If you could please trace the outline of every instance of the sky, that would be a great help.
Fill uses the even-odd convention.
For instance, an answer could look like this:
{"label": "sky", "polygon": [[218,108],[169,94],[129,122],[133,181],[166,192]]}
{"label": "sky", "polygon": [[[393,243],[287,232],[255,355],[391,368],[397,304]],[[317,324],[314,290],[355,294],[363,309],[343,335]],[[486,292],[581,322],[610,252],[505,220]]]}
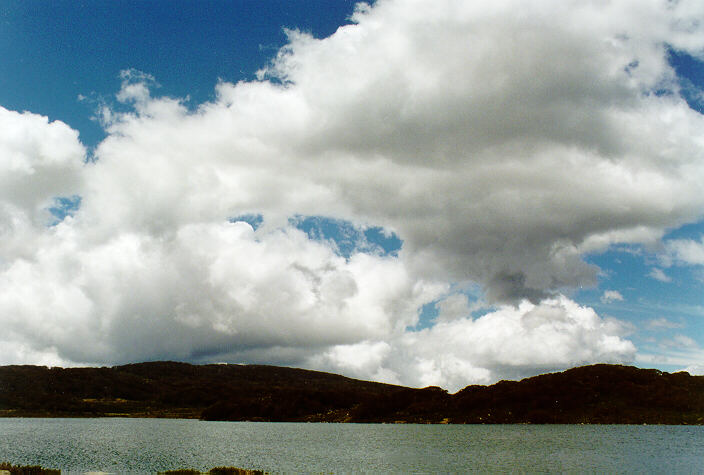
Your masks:
{"label": "sky", "polygon": [[0,12],[0,363],[60,366],[111,365],[150,360],[275,364],[334,372],[357,378],[421,387],[435,385],[451,390],[595,363],[617,363],[704,375],[704,4],[696,0],[548,1],[380,0],[370,4],[347,1],[76,1],[2,0]]}

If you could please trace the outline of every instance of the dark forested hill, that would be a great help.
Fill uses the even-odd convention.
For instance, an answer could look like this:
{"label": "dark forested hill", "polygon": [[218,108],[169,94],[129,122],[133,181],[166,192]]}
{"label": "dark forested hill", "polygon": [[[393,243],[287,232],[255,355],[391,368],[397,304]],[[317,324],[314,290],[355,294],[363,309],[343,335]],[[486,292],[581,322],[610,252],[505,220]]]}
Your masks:
{"label": "dark forested hill", "polygon": [[273,366],[245,365],[194,365],[172,362],[151,362],[106,368],[51,368],[32,366],[0,366],[0,415],[105,416],[185,417],[198,418],[204,410],[230,418],[278,420],[297,420],[306,415],[354,405],[361,401],[401,391],[401,387],[355,380],[334,374]]}
{"label": "dark forested hill", "polygon": [[512,422],[553,423],[704,424],[704,376],[692,376],[684,372],[671,374],[652,369],[642,369],[626,366],[601,364],[570,369],[564,372],[541,375],[516,382],[503,381],[489,387],[471,386],[454,395],[455,407],[454,421],[473,423],[481,422],[500,423]]}
{"label": "dark forested hill", "polygon": [[0,366],[0,416],[110,416],[185,417],[218,420],[370,422],[530,423],[641,423],[704,424],[704,377],[693,377],[686,373],[671,374],[616,365],[593,365],[517,381],[503,381],[491,386],[469,386],[452,396],[440,388],[415,389],[356,380],[333,374],[290,368],[254,365],[195,365],[171,362],[152,362],[105,368],[51,368],[31,366]]}

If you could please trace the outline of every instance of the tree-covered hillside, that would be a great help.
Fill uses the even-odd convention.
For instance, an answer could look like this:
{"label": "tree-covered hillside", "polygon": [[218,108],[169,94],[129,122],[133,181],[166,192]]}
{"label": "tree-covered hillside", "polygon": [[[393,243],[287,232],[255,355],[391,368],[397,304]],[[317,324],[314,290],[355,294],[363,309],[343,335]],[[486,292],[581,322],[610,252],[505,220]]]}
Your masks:
{"label": "tree-covered hillside", "polygon": [[211,420],[462,423],[621,423],[704,424],[704,378],[682,373],[672,374],[617,365],[593,365],[516,381],[503,381],[490,386],[469,386],[453,395],[438,387],[419,389],[356,380],[333,374],[290,368],[255,365],[195,365],[171,362],[152,362],[105,368],[51,368],[32,366],[0,366],[0,416],[102,417],[107,416],[200,418]]}

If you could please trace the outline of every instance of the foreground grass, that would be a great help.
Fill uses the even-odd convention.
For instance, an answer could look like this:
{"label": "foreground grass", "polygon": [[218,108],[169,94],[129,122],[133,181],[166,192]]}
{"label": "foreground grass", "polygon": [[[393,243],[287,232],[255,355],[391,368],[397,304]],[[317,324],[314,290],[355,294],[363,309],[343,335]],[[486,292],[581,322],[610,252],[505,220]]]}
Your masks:
{"label": "foreground grass", "polygon": [[6,462],[0,462],[0,473],[8,473],[12,475],[57,475],[62,472],[59,470],[42,468],[41,466],[16,466]]}
{"label": "foreground grass", "polygon": [[[201,472],[196,470],[190,469],[172,470],[158,473],[161,475],[199,475],[203,473],[211,475],[263,475],[267,473],[259,470],[252,470],[233,467],[216,467],[207,472]],[[47,469],[40,466],[16,466],[6,462],[0,462],[0,475],[10,474],[13,475],[59,475],[62,471],[54,469]]]}
{"label": "foreground grass", "polygon": [[207,472],[200,472],[196,470],[189,469],[173,470],[163,472],[159,472],[159,475],[199,475],[203,473],[211,475],[263,475],[267,473],[259,470],[254,470],[231,467],[216,467]]}

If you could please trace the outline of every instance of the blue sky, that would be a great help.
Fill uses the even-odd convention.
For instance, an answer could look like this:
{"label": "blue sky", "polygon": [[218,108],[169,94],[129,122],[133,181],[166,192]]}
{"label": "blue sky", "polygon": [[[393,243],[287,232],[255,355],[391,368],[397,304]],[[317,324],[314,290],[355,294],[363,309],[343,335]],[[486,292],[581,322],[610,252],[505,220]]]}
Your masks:
{"label": "blue sky", "polygon": [[580,5],[571,11],[549,1],[522,6],[520,15],[503,3],[469,6],[456,1],[406,3],[390,0],[356,8],[354,1],[9,1],[0,4],[0,105],[4,110],[5,135],[0,135],[0,182],[8,191],[0,193],[1,280],[0,319],[8,329],[0,362],[77,365],[160,359],[287,364],[412,385],[437,384],[452,388],[596,362],[619,362],[669,370],[704,372],[704,203],[698,187],[704,177],[704,42],[696,2],[656,3],[635,14],[622,4]]}
{"label": "blue sky", "polygon": [[[64,121],[80,131],[82,142],[91,147],[104,137],[103,129],[89,118],[93,115],[94,101],[111,99],[119,87],[119,74],[121,70],[134,69],[147,72],[157,78],[160,94],[191,99],[190,103],[196,105],[213,98],[215,84],[220,80],[235,82],[252,78],[287,40],[283,28],[297,28],[321,37],[330,35],[349,18],[354,2],[344,0],[332,2],[320,1],[213,1],[203,2],[181,1],[58,1],[50,3],[30,0],[26,2],[3,2],[0,16],[3,27],[0,33],[0,50],[5,66],[0,77],[0,102],[8,109],[31,111]],[[87,97],[86,101],[76,101],[79,96]]]}

